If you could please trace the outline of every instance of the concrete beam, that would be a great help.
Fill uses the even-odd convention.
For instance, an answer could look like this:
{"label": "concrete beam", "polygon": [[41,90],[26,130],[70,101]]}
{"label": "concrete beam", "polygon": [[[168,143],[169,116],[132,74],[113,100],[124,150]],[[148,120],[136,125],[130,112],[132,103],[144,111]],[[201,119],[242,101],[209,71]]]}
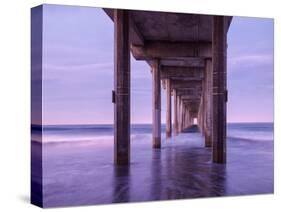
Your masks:
{"label": "concrete beam", "polygon": [[129,13],[125,10],[114,10],[114,76],[114,104],[114,161],[116,165],[127,165],[130,160],[130,62],[129,39]]}
{"label": "concrete beam", "polygon": [[186,67],[168,66],[161,66],[161,79],[174,78],[180,78],[195,79],[199,79],[199,80],[203,78],[203,68],[196,68]]}
{"label": "concrete beam", "polygon": [[201,96],[197,96],[196,94],[196,96],[192,95],[182,95],[179,97],[183,100],[186,100],[199,101]]}
{"label": "concrete beam", "polygon": [[[142,34],[139,30],[135,23],[134,18],[130,13],[129,10],[126,10],[126,11],[129,15],[129,34],[130,43],[136,45],[144,45],[144,39]],[[109,16],[112,21],[114,21],[114,11],[115,10],[111,9],[104,8],[105,13]]]}
{"label": "concrete beam", "polygon": [[191,88],[184,90],[183,89],[185,88],[180,88],[182,89],[177,89],[177,94],[180,96],[186,95],[197,96],[201,96],[202,93],[201,90],[195,89],[196,88]]}
{"label": "concrete beam", "polygon": [[162,59],[160,60],[160,64],[163,66],[169,66],[186,67],[190,67],[203,68],[205,64],[205,62],[203,58],[193,57],[187,57],[189,58],[173,59]]}
{"label": "concrete beam", "polygon": [[183,102],[190,110],[193,109],[199,109],[199,107],[200,101],[196,100],[183,100]]}
{"label": "concrete beam", "polygon": [[205,66],[201,67],[188,67],[172,66],[167,66],[163,65],[161,66],[161,70],[162,74],[164,72],[180,72],[185,73],[187,72],[193,76],[202,76],[203,74],[204,69],[203,67]]}
{"label": "concrete beam", "polygon": [[200,102],[201,101],[197,98],[198,99],[184,99],[180,98],[184,105],[189,108],[192,109],[194,109],[199,110]]}
{"label": "concrete beam", "polygon": [[177,91],[182,92],[195,92],[199,93],[202,92],[202,85],[200,84],[197,85],[199,86],[191,87],[184,87],[176,89]]}
{"label": "concrete beam", "polygon": [[131,46],[131,50],[133,55],[136,60],[151,60],[157,58],[162,59],[179,59],[187,57],[192,57],[211,58],[212,54],[212,44],[209,42],[178,42],[158,41],[146,41],[144,45],[133,45]]}
{"label": "concrete beam", "polygon": [[180,80],[171,80],[171,85],[172,89],[187,88],[194,88],[202,85],[202,81],[200,80],[186,80],[188,81]]}
{"label": "concrete beam", "polygon": [[202,80],[202,78],[198,78],[184,77],[171,77],[167,79],[173,80],[177,80],[192,81],[198,81]]}
{"label": "concrete beam", "polygon": [[141,33],[135,23],[134,18],[130,13],[130,41],[132,45],[136,45],[143,46],[145,43],[142,33]]}
{"label": "concrete beam", "polygon": [[190,109],[190,114],[191,124],[194,124],[194,118],[196,118],[198,113],[198,111],[191,111]]}

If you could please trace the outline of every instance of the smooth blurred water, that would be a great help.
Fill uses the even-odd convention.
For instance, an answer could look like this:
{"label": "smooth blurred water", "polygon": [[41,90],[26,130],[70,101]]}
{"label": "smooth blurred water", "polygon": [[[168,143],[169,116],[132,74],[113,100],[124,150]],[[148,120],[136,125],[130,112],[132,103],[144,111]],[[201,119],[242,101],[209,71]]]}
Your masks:
{"label": "smooth blurred water", "polygon": [[[240,195],[273,193],[274,180],[273,175],[273,123],[253,123],[249,124],[228,124],[227,155],[227,165],[215,164],[211,162],[212,148],[204,148],[204,140],[199,132],[182,133],[170,139],[165,139],[165,125],[162,126],[162,148],[157,150],[152,148],[151,125],[133,125],[131,131],[131,161],[130,166],[116,167],[113,163],[113,131],[112,126],[108,125],[45,126],[43,143],[32,142],[32,145],[43,145],[43,181],[44,207],[68,206],[81,205],[161,200],[206,197]],[[33,127],[33,138],[36,138],[36,128]]]}
{"label": "smooth blurred water", "polygon": [[227,125],[227,137],[236,138],[240,138],[252,140],[273,140],[274,138],[273,127],[273,123],[232,123]]}
{"label": "smooth blurred water", "polygon": [[[104,140],[109,139],[113,137],[113,125],[48,125],[43,127],[43,142],[62,142],[85,141],[91,141]],[[227,137],[236,138],[240,138],[254,140],[273,140],[273,123],[232,123],[227,125]],[[152,131],[152,126],[149,124],[133,124],[131,127],[131,136],[140,135],[151,135]],[[165,125],[162,125],[162,134],[166,133],[165,132]],[[33,127],[33,134],[36,135],[36,127]],[[36,139],[35,135],[33,140],[37,140]],[[140,138],[140,136],[137,137]]]}

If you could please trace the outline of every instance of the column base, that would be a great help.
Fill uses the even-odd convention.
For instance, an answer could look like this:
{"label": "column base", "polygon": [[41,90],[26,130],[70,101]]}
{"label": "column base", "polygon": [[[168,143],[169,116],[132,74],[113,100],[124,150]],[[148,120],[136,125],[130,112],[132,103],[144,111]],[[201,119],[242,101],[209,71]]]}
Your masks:
{"label": "column base", "polygon": [[221,160],[223,159],[217,159],[213,158],[213,163],[224,164],[226,164],[226,159]]}
{"label": "column base", "polygon": [[153,148],[161,148],[161,138],[158,138],[154,137],[153,140]]}
{"label": "column base", "polygon": [[119,155],[115,157],[114,162],[115,165],[129,165],[130,161],[129,156],[127,155],[120,155],[119,153]]}
{"label": "column base", "polygon": [[166,138],[170,138],[172,133],[169,131],[170,132],[166,132]]}
{"label": "column base", "polygon": [[225,164],[226,162],[226,157],[225,153],[221,152],[222,151],[216,152],[213,151],[213,156],[212,160],[214,163]]}
{"label": "column base", "polygon": [[205,147],[212,147],[211,136],[206,136],[205,134]]}

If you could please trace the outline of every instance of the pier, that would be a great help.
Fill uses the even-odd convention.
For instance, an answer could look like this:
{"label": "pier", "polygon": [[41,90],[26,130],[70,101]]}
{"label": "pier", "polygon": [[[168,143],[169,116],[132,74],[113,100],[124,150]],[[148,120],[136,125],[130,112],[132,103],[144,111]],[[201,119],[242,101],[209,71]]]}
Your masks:
{"label": "pier", "polygon": [[130,64],[130,53],[137,60],[142,60],[150,64],[152,77],[152,148],[161,148],[161,87],[166,90],[166,137],[175,136],[197,123],[199,129],[204,138],[205,147],[212,147],[212,162],[217,163],[226,163],[226,125],[227,91],[226,77],[227,73],[227,32],[230,26],[232,17],[228,16],[218,16],[161,12],[108,9],[104,9],[105,13],[114,21],[114,90],[112,96],[114,107],[114,160],[116,165],[128,165],[130,161],[130,77],[131,73]]}

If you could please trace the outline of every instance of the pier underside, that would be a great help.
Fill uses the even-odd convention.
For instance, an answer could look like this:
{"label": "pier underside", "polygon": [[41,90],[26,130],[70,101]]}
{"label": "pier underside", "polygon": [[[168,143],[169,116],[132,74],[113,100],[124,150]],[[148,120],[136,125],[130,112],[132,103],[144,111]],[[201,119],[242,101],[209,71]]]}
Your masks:
{"label": "pier underside", "polygon": [[[204,137],[204,147],[212,147],[212,161],[218,163],[226,163],[226,113],[227,91],[226,79],[227,47],[227,33],[232,17],[226,16],[220,16],[174,13],[125,10],[103,9],[114,23],[115,69],[114,89],[115,127],[115,164],[128,164],[130,160],[130,133],[129,129],[130,123],[130,51],[136,60],[143,60],[151,66],[152,80],[152,148],[161,148],[161,85],[166,91],[167,104],[166,119],[166,134],[167,138],[182,132],[187,128],[194,124],[196,119],[200,131]],[[174,117],[172,122],[172,113]]]}

